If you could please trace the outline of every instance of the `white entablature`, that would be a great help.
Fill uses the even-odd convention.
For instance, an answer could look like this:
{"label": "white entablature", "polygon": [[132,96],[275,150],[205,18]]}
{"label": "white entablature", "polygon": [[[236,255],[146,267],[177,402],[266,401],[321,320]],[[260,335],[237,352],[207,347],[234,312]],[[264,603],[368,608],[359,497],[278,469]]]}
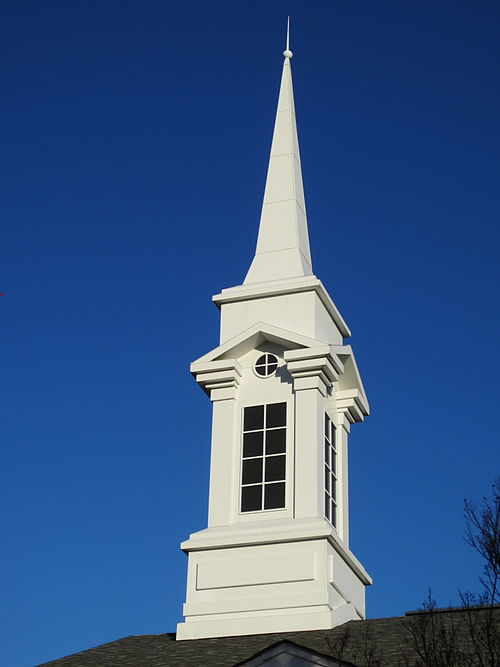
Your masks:
{"label": "white entablature", "polygon": [[256,252],[243,285],[224,290],[212,298],[221,311],[221,345],[191,364],[192,374],[213,403],[208,527],[180,545],[189,557],[185,622],[178,625],[177,639],[330,628],[351,619],[365,617],[365,588],[372,580],[349,549],[348,502],[348,436],[351,423],[362,421],[370,410],[351,347],[343,342],[351,333],[323,285],[312,273],[293,98],[290,61],[291,52],[286,50],[277,113]]}

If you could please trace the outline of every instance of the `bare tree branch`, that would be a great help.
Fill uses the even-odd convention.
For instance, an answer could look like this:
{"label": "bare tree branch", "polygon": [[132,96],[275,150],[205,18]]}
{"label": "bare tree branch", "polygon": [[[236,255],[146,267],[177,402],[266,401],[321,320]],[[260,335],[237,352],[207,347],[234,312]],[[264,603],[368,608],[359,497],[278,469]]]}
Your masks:
{"label": "bare tree branch", "polygon": [[497,477],[492,486],[492,499],[484,497],[479,507],[471,501],[465,499],[464,510],[466,525],[465,540],[484,560],[483,573],[480,580],[488,599],[487,603],[492,605],[500,603],[500,593],[499,589],[500,579],[500,477]]}

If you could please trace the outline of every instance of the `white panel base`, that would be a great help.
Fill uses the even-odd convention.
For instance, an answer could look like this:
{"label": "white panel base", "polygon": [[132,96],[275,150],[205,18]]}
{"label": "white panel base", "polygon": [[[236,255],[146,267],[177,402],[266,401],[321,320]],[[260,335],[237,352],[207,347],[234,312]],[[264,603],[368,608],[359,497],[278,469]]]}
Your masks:
{"label": "white panel base", "polygon": [[187,596],[183,611],[186,621],[177,626],[177,640],[332,628],[347,621],[364,618],[364,601],[365,583],[327,538],[265,544],[253,544],[230,547],[189,550]]}

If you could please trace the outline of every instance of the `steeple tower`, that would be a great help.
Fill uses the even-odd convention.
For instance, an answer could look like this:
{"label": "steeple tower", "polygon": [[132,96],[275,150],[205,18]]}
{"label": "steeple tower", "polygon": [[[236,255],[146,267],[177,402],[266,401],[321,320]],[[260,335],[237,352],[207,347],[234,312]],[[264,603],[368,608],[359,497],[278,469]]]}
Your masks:
{"label": "steeple tower", "polygon": [[330,628],[349,620],[365,618],[365,586],[372,584],[370,577],[349,549],[348,510],[348,437],[351,425],[369,415],[368,403],[351,347],[343,342],[351,333],[323,285],[312,273],[292,87],[288,38],[255,257],[243,284],[223,290],[212,299],[221,311],[220,345],[191,364],[191,372],[213,404],[208,527],[190,536],[181,546],[188,558],[187,598],[182,611],[186,620],[177,627],[177,640]]}

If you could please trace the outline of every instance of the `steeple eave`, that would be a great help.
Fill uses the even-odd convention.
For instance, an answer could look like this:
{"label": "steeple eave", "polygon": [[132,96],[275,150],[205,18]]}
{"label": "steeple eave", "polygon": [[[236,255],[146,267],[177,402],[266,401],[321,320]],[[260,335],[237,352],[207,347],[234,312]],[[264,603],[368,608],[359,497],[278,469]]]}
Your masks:
{"label": "steeple eave", "polygon": [[351,337],[351,331],[320,279],[313,275],[289,278],[252,284],[248,284],[224,289],[218,294],[213,296],[212,300],[218,308],[225,304],[267,297],[296,294],[303,292],[315,292],[344,339]]}

